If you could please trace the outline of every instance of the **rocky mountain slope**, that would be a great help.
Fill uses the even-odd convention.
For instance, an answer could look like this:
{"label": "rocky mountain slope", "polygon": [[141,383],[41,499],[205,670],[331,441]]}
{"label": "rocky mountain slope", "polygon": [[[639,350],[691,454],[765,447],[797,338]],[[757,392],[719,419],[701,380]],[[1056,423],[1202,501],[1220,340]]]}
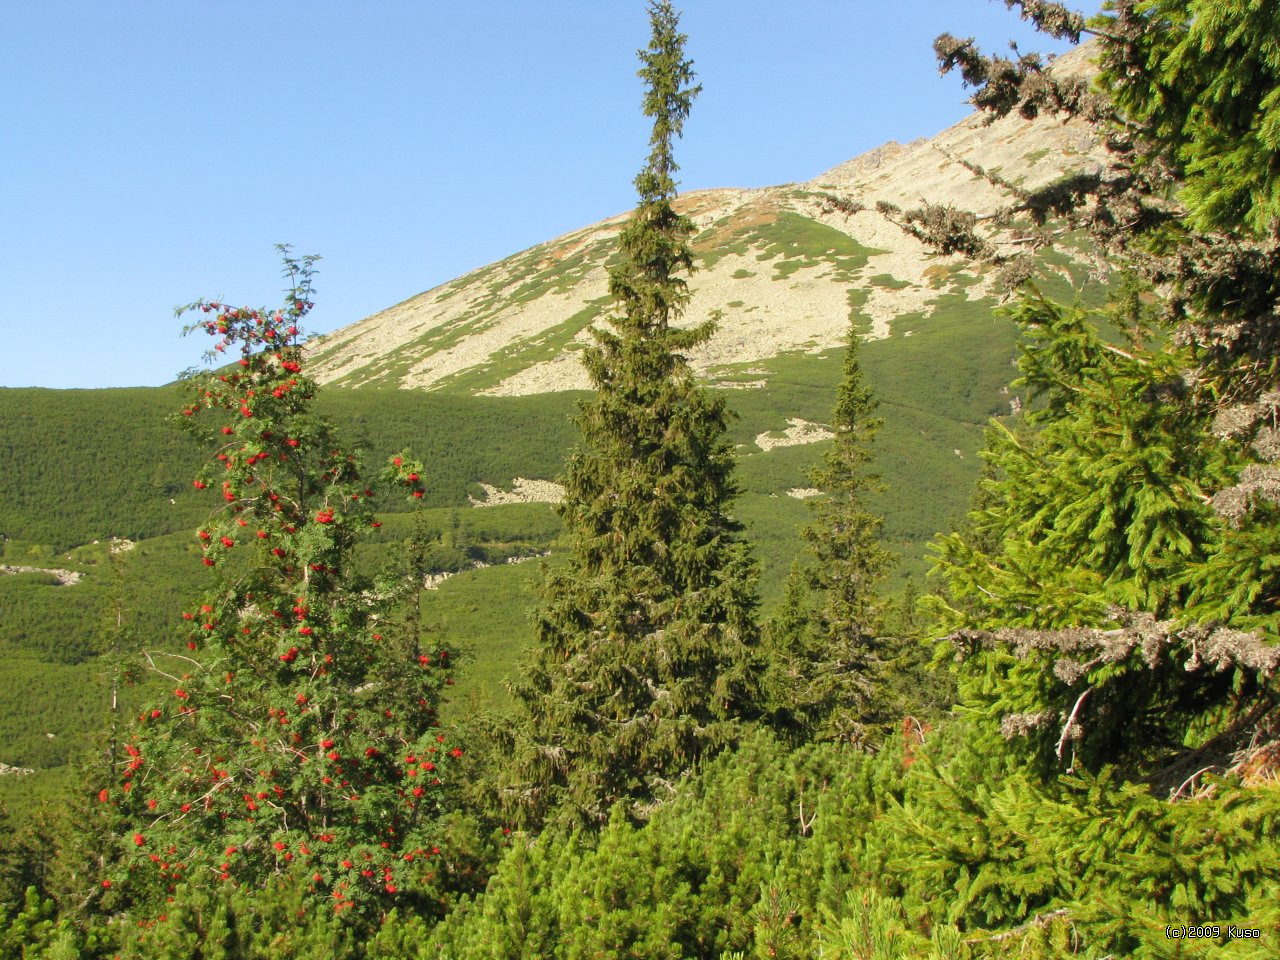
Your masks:
{"label": "rocky mountain slope", "polygon": [[[741,387],[764,386],[768,372],[753,372],[752,365],[788,352],[818,352],[839,345],[853,320],[867,340],[909,335],[948,307],[991,298],[993,278],[958,257],[937,257],[874,209],[881,200],[907,209],[929,199],[984,213],[1008,198],[965,164],[982,166],[1014,184],[1037,186],[1095,162],[1098,148],[1087,129],[1046,116],[1029,122],[1013,116],[990,124],[976,114],[932,138],[905,145],[890,142],[804,183],[756,189],[717,189],[685,193],[679,205],[698,225],[693,244],[696,258],[687,323],[717,316],[718,332],[689,359],[712,383]],[[607,271],[626,212],[539,245],[416,296],[312,342],[313,370],[321,381],[347,386],[375,384],[411,389],[450,389],[486,395],[523,395],[588,387],[577,353],[590,339],[588,327],[603,320],[608,311]],[[1087,49],[1058,60],[1055,70],[1078,72],[1088,69]],[[852,216],[833,210],[824,198],[831,193],[866,207]]]}

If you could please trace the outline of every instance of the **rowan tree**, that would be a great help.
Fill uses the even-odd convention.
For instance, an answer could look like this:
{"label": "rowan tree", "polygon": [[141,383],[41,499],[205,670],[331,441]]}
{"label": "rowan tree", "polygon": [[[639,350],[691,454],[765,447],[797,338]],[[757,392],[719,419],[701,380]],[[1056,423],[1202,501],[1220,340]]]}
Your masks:
{"label": "rowan tree", "polygon": [[[195,536],[194,557],[212,571],[212,590],[180,615],[187,650],[143,649],[146,667],[165,681],[170,693],[138,714],[134,728],[119,738],[115,776],[97,796],[115,818],[119,850],[105,861],[101,895],[106,904],[144,903],[185,883],[255,889],[287,874],[338,910],[431,891],[440,856],[438,824],[450,765],[461,752],[436,726],[436,702],[449,673],[448,652],[427,646],[416,630],[398,630],[391,610],[402,584],[373,582],[352,568],[352,547],[363,531],[378,525],[359,459],[343,450],[328,423],[310,411],[316,385],[304,375],[300,323],[312,306],[313,257],[294,258],[282,247],[289,289],[282,309],[254,309],[201,300],[178,311],[197,314],[191,329],[217,338],[211,356],[225,365],[188,379],[189,397],[177,420],[214,450],[193,484],[217,502]],[[389,464],[382,479],[417,503],[424,490],[423,467],[403,454]]]}
{"label": "rowan tree", "polygon": [[516,775],[507,792],[508,803],[521,817],[536,820],[549,816],[600,825],[618,800],[630,800],[633,815],[670,794],[679,776],[738,737],[741,721],[756,712],[755,567],[727,509],[735,492],[725,404],[698,385],[684,353],[709,338],[713,322],[677,326],[689,297],[685,275],[691,268],[691,221],[675,208],[677,167],[672,150],[698,90],[674,9],[664,0],[650,5],[652,39],[639,54],[646,89],[642,112],[653,121],[648,161],[634,181],[641,200],[621,236],[621,260],[609,273],[615,308],[609,330],[598,330],[584,360],[596,393],[579,412],[580,443],[567,464],[562,514],[567,528],[568,560],[547,572],[536,617],[537,649],[515,691],[524,713],[516,739]]}

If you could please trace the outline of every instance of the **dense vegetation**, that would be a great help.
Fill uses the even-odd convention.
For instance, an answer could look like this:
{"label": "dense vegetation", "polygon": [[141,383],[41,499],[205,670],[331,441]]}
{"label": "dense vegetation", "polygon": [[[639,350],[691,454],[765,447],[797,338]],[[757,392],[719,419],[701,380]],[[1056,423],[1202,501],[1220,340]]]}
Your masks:
{"label": "dense vegetation", "polygon": [[[171,423],[181,401],[177,387],[71,391],[0,389],[0,453],[7,467],[0,476],[0,534],[17,543],[6,547],[5,563],[40,563],[81,544],[116,537],[138,540],[190,529],[204,518],[208,508],[191,488],[190,473],[200,458],[199,449]],[[573,396],[555,394],[516,399],[418,394],[395,390],[331,391],[317,397],[317,410],[372,460],[382,460],[405,444],[422,451],[449,451],[435,461],[424,503],[428,506],[468,506],[468,495],[483,495],[476,482],[504,483],[516,476],[555,477],[573,435],[565,415],[572,410]],[[404,510],[400,504],[379,502],[385,508]]]}
{"label": "dense vegetation", "polygon": [[[84,732],[96,729],[107,695],[98,634],[114,585],[106,537],[130,535],[137,547],[114,555],[126,583],[126,606],[135,636],[171,646],[181,599],[200,591],[200,572],[186,560],[195,545],[191,532],[208,513],[189,482],[201,451],[170,423],[181,396],[174,388],[97,391],[0,390],[0,440],[12,454],[0,488],[26,494],[5,498],[4,563],[74,570],[83,578],[71,588],[57,586],[49,574],[0,575],[0,690],[66,692],[71,708],[48,696],[0,696],[0,761],[38,770],[31,778],[0,777],[0,797],[21,819],[37,800],[64,791],[67,761],[84,749]],[[477,480],[506,488],[515,476],[555,477],[572,443],[574,394],[502,398],[325,388],[316,396],[316,409],[377,463],[405,445],[419,451],[429,468],[424,513],[433,570],[460,574],[423,598],[424,616],[440,630],[442,644],[474,654],[474,661],[458,676],[453,698],[466,714],[473,703],[506,710],[512,701],[503,684],[532,640],[527,614],[534,604],[533,565],[507,566],[502,560],[558,551],[559,520],[548,504],[510,504],[473,510],[467,496],[484,497]],[[925,545],[935,532],[961,513],[976,471],[983,422],[1009,406],[1003,388],[1017,339],[1012,321],[990,317],[990,303],[965,304],[946,310],[912,335],[863,344],[859,360],[868,382],[874,385],[885,425],[873,446],[874,470],[892,482],[866,493],[870,511],[885,518],[880,541],[903,560],[889,570],[886,593],[899,595],[910,577],[923,584]],[[758,560],[761,616],[767,618],[780,601],[808,509],[786,491],[810,485],[807,472],[829,448],[829,442],[760,450],[755,435],[784,427],[789,416],[827,424],[844,359],[836,350],[820,356],[782,356],[769,362],[770,390],[726,391],[740,494],[731,509]],[[143,451],[178,443],[178,453],[144,463],[144,472],[165,469],[179,490],[173,497],[146,488],[136,462],[100,472],[97,464],[116,464],[110,438],[118,434]],[[357,554],[376,569],[389,546],[404,542],[412,527],[399,501],[378,499],[385,524],[357,545]],[[53,465],[39,440],[85,405],[97,410],[99,429],[74,433],[75,450]],[[61,485],[40,484],[39,479],[57,470]]]}
{"label": "dense vegetation", "polygon": [[[620,314],[592,357],[597,393],[580,408],[581,445],[567,477],[566,546],[542,571],[538,638],[513,735],[509,721],[424,716],[461,755],[433,769],[431,874],[407,891],[385,876],[417,873],[423,842],[401,851],[397,831],[346,864],[290,830],[327,799],[290,812],[294,794],[324,795],[323,760],[262,791],[272,835],[238,823],[253,870],[189,873],[148,840],[150,830],[182,832],[144,793],[117,808],[88,790],[91,774],[68,786],[68,809],[5,832],[0,852],[0,958],[85,956],[865,958],[1274,957],[1280,940],[1280,573],[1280,413],[1276,91],[1280,89],[1280,13],[1248,0],[1124,1],[1089,25],[1057,3],[1009,1],[1043,30],[1074,40],[1095,32],[1104,70],[1097,88],[1053,76],[1036,56],[990,57],[949,35],[937,41],[943,69],[961,69],[981,110],[1083,116],[1107,137],[1108,167],[1029,193],[982,171],[1011,196],[1008,212],[985,220],[942,206],[883,213],[925,241],[999,264],[1015,295],[1009,316],[1026,333],[1018,362],[1028,415],[989,426],[983,475],[967,515],[934,541],[935,592],[892,610],[876,591],[884,565],[869,450],[881,442],[864,376],[872,351],[847,352],[826,399],[837,435],[813,478],[825,488],[783,602],[763,633],[749,593],[703,577],[709,570],[749,571],[746,546],[722,508],[734,485],[721,406],[691,385],[660,320],[681,298],[682,228],[668,210],[671,139],[688,113],[692,76],[670,3],[655,0],[644,71],[656,150],[641,178],[631,257],[614,283]],[[395,827],[407,798],[395,780],[422,768],[418,733],[378,719],[376,689],[398,690],[397,653],[438,649],[436,628],[413,601],[368,616],[391,593],[369,587],[351,536],[376,504],[329,441],[315,445],[310,495],[343,494],[292,516],[246,497],[264,451],[287,473],[280,442],[329,436],[319,419],[267,438],[243,394],[231,403],[228,511],[186,555],[217,570],[210,635],[191,656],[236,657],[226,624],[261,631],[272,646],[245,701],[271,708],[271,743],[290,744],[279,711],[308,725],[294,664],[332,648],[371,672],[352,688],[307,674],[328,706],[317,714],[373,750],[353,767],[372,793],[342,840]],[[398,520],[403,556],[383,584],[418,583],[430,551],[455,565],[483,543],[496,556],[522,540],[503,522],[469,543],[448,508]],[[1084,233],[1121,279],[1108,303],[1063,302],[1023,253]],[[172,764],[200,725],[240,738],[210,687],[197,715],[162,716],[153,748],[173,784],[256,745],[235,742]],[[121,589],[105,590],[100,663],[120,663],[130,626]],[[707,680],[708,664],[761,678],[754,712]],[[316,904],[342,870],[364,895],[352,909]],[[533,790],[532,814],[513,821],[502,788]],[[404,454],[387,479],[415,491],[424,473]],[[251,563],[236,520],[252,517],[265,546]],[[120,758],[130,781],[147,777],[150,746]],[[656,462],[618,463],[628,442],[648,443]],[[317,610],[318,640],[284,643]],[[674,569],[699,603],[660,589]],[[392,760],[381,744],[402,735],[412,755]],[[245,366],[277,378],[272,361],[250,352]],[[126,853],[164,881],[148,891]],[[529,753],[560,776],[535,781]],[[698,496],[687,481],[701,469],[712,489]],[[668,682],[691,702],[672,714]],[[512,770],[506,747],[514,740],[526,761]],[[303,416],[283,393],[278,417]],[[933,675],[923,673],[920,653],[933,647]],[[540,548],[555,523],[522,542]],[[25,589],[62,591],[35,576]],[[547,719],[573,733],[557,743]]]}
{"label": "dense vegetation", "polygon": [[503,789],[515,817],[522,823],[605,823],[613,809],[636,816],[672,795],[681,775],[735,742],[761,703],[754,567],[737,523],[726,513],[735,491],[725,402],[697,384],[683,353],[711,337],[711,320],[687,330],[675,326],[690,296],[682,274],[691,268],[693,222],[676,212],[673,147],[698,92],[671,7],[652,8],[653,40],[640,54],[646,90],[643,112],[653,121],[649,160],[635,180],[641,202],[621,235],[621,259],[609,272],[616,312],[584,359],[595,393],[577,418],[582,437],[567,466],[561,514],[566,522],[569,558],[546,578],[535,623],[536,645],[516,691],[521,708],[512,740],[511,783]]}
{"label": "dense vegetation", "polygon": [[781,727],[801,743],[823,738],[862,744],[877,738],[872,731],[898,713],[892,701],[891,663],[900,653],[898,639],[884,635],[883,605],[877,591],[891,556],[878,542],[883,520],[867,509],[866,495],[879,486],[879,478],[867,472],[871,442],[882,423],[873,416],[877,403],[862,379],[857,336],[851,331],[832,426],[835,433],[831,449],[809,479],[825,495],[814,502],[814,519],[802,532],[807,547],[793,564],[784,601],[767,631],[774,674],[772,705]]}

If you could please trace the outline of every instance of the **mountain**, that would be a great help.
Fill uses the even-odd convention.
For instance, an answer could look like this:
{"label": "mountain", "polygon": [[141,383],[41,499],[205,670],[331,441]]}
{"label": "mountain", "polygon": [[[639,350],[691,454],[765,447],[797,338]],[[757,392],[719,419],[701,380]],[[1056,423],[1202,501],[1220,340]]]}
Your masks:
{"label": "mountain", "polygon": [[[1009,196],[974,171],[975,164],[1017,186],[1038,186],[1095,163],[1098,146],[1087,127],[1048,116],[1026,121],[1015,116],[990,123],[976,114],[932,138],[905,145],[890,142],[805,182],[757,189],[711,189],[683,194],[678,207],[698,225],[693,242],[696,262],[686,323],[717,316],[717,334],[689,358],[711,383],[732,387],[765,387],[770,377],[752,367],[781,355],[837,349],[853,321],[867,340],[907,337],[961,307],[995,302],[994,276],[958,256],[938,257],[875,209],[882,201],[907,209],[927,199],[982,213],[994,212]],[[591,340],[588,329],[608,312],[607,268],[617,254],[617,235],[630,213],[622,213],[493,263],[311,342],[312,369],[321,382],[345,386],[375,385],[513,396],[586,388],[589,382],[576,354]],[[1078,73],[1088,68],[1086,48],[1059,59],[1054,70]],[[1051,267],[1078,284],[1086,274],[1084,258],[1077,263],[1056,263]],[[828,199],[833,194],[865,208],[849,216],[833,208]]]}
{"label": "mountain", "polygon": [[[975,116],[926,141],[882,146],[806,182],[754,190],[711,190],[686,194],[679,202],[698,224],[688,323],[719,315],[719,331],[691,360],[711,384],[728,390],[740,494],[733,507],[760,563],[762,615],[777,604],[808,513],[809,471],[822,452],[841,374],[842,342],[852,321],[863,337],[862,370],[882,403],[874,466],[886,483],[869,505],[884,517],[883,541],[900,559],[889,592],[924,574],[926,544],[961,513],[973,489],[986,424],[1025,400],[1010,389],[1019,332],[997,309],[1001,293],[991,272],[959,257],[937,257],[874,209],[879,200],[907,208],[927,199],[990,213],[1005,197],[971,168],[978,164],[1013,184],[1038,185],[1095,162],[1096,146],[1084,130],[1051,118],[985,123]],[[588,386],[576,355],[608,310],[606,271],[625,215],[618,215],[482,268],[310,343],[310,372],[325,384],[318,407],[376,463],[408,446],[428,464],[427,521],[440,538],[437,577],[424,610],[439,642],[475,654],[454,692],[459,704],[501,708],[507,701],[501,682],[529,642],[532,566],[503,562],[557,552],[558,522],[545,503],[559,496],[554,483],[574,439],[572,390]],[[126,581],[131,627],[150,644],[174,643],[175,598],[195,596],[204,581],[190,532],[210,508],[189,483],[204,455],[167,422],[181,401],[171,388],[99,391],[0,390],[0,763],[38,770],[34,776],[0,776],[0,805],[18,808],[65,788],[70,766],[105,711],[100,625],[117,590],[114,555]],[[1086,250],[1041,258],[1039,283],[1053,297],[1095,300],[1103,293]],[[410,517],[391,514],[365,555],[379,563],[407,534]],[[865,208],[848,216],[831,206],[831,195]],[[112,537],[136,541],[135,550],[110,555]],[[76,584],[61,583],[54,569],[81,574]],[[1060,60],[1060,68],[1081,69],[1080,54]],[[67,690],[78,709],[64,709]]]}

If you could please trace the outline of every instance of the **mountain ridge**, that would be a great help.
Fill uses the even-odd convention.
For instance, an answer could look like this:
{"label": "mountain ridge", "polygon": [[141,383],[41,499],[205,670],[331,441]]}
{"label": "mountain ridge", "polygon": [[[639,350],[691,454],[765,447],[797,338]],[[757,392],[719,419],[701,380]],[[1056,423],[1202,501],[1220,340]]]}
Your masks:
{"label": "mountain ridge", "polygon": [[[852,322],[865,340],[912,334],[910,329],[895,330],[899,319],[926,320],[948,304],[996,297],[995,275],[958,255],[938,256],[875,210],[880,202],[908,208],[930,199],[988,215],[1008,200],[1008,194],[973,170],[976,164],[1019,186],[1036,187],[1094,163],[1099,146],[1086,126],[1052,117],[988,119],[975,113],[937,135],[905,144],[889,141],[804,182],[757,188],[714,188],[681,194],[677,207],[696,222],[691,297],[683,322],[718,319],[716,334],[688,357],[697,372],[716,385],[757,388],[768,381],[742,375],[744,367],[787,353],[813,353],[841,346]],[[346,386],[376,385],[509,396],[589,388],[578,354],[590,340],[589,327],[605,318],[609,307],[608,268],[616,256],[616,235],[630,214],[627,210],[494,262],[314,340],[307,346],[318,381]],[[1058,59],[1052,69],[1074,74],[1090,70],[1087,48]],[[864,207],[849,215],[830,206],[832,193]]]}

